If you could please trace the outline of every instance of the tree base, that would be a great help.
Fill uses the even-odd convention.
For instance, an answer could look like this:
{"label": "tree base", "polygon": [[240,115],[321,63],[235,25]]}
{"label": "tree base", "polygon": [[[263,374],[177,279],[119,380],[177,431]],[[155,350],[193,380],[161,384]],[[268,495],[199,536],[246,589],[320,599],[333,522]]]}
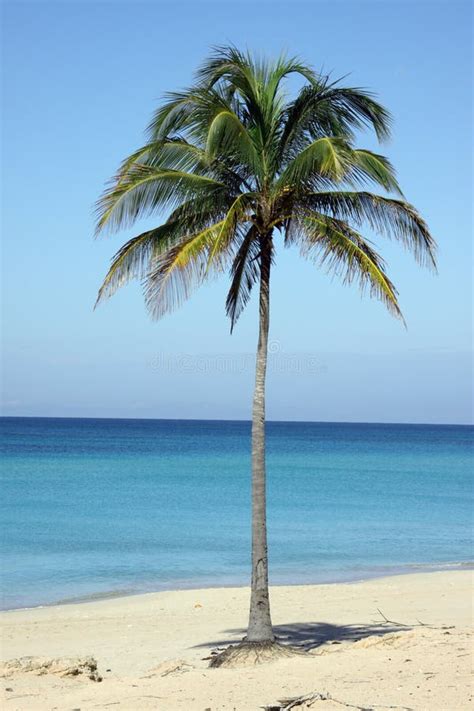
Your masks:
{"label": "tree base", "polygon": [[243,640],[241,643],[231,646],[213,658],[209,665],[212,668],[222,667],[229,668],[244,667],[274,661],[281,658],[285,658],[305,654],[302,650],[281,644],[276,641],[254,642]]}

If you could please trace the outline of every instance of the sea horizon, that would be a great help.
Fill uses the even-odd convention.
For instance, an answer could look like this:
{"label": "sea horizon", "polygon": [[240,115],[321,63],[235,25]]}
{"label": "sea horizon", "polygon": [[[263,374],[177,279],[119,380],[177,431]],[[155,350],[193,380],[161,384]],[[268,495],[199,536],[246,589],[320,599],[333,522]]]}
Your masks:
{"label": "sea horizon", "polygon": [[[9,417],[0,418],[3,456],[2,545],[2,609],[16,609],[170,590],[243,586],[248,585],[250,553],[250,422],[246,420],[188,420],[147,418]],[[341,423],[290,421],[268,421],[267,426],[270,582],[271,586],[347,582],[402,573],[472,566],[472,449],[474,428],[470,425],[405,423]]]}
{"label": "sea horizon", "polygon": [[[0,421],[10,419],[71,420],[84,420],[153,421],[178,422],[226,422],[251,423],[251,418],[218,418],[168,417],[124,417],[92,416],[60,415],[0,415]],[[387,421],[355,420],[320,420],[294,419],[290,420],[282,419],[271,419],[267,418],[265,423],[290,423],[313,424],[356,425],[407,425],[433,427],[465,427],[474,429],[474,421],[465,423],[451,422],[446,423],[438,422]]]}

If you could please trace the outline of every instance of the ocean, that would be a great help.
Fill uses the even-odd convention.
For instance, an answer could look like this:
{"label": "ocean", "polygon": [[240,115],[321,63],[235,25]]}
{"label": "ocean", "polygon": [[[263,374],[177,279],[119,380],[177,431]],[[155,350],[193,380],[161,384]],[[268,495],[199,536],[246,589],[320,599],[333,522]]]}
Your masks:
{"label": "ocean", "polygon": [[[1,606],[6,609],[160,590],[248,584],[250,553],[250,423],[239,421],[205,421],[31,418],[0,418],[2,449],[1,520]],[[472,558],[473,511],[472,456],[474,428],[467,426],[268,422],[267,433],[269,559],[271,584],[347,581],[400,572],[469,565]]]}

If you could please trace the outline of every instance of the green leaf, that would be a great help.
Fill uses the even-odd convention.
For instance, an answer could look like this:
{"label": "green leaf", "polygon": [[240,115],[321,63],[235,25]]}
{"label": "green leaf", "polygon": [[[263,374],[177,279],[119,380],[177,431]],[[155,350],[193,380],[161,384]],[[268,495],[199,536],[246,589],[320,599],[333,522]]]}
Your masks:
{"label": "green leaf", "polygon": [[362,236],[344,222],[313,213],[300,218],[299,227],[303,236],[302,243],[302,254],[316,259],[321,266],[326,266],[329,272],[342,278],[343,283],[350,284],[356,279],[362,292],[368,287],[370,295],[380,299],[392,314],[403,321],[403,317],[398,302],[396,289],[386,274],[383,260]]}
{"label": "green leaf", "polygon": [[405,247],[413,253],[415,258],[420,264],[436,269],[436,243],[431,235],[425,222],[412,205],[404,201],[385,197],[362,191],[358,192],[335,191],[331,192],[308,193],[304,201],[307,206],[318,211],[322,211],[334,217],[352,222],[360,228],[367,224],[376,232],[395,239],[401,241]]}
{"label": "green leaf", "polygon": [[162,169],[142,164],[134,164],[125,177],[116,182],[104,195],[97,205],[97,233],[101,232],[106,226],[115,229],[126,227],[145,215],[174,204],[181,200],[201,194],[203,198],[225,187],[223,183],[202,175],[178,170]]}
{"label": "green leaf", "polygon": [[[224,221],[221,221],[195,234],[187,237],[156,258],[144,280],[145,298],[148,309],[153,318],[158,318],[175,309],[188,298],[194,288],[201,284],[210,275],[206,269],[210,251],[218,238]],[[222,271],[231,255],[221,251],[218,259],[214,259],[213,266],[215,271]]]}

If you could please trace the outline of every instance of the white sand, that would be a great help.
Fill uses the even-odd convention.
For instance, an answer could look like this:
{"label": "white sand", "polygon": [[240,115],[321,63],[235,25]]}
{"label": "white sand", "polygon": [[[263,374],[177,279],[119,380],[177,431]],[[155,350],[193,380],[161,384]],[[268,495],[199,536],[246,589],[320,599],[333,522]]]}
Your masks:
{"label": "white sand", "polygon": [[[397,576],[362,583],[272,588],[271,595],[273,619],[278,634],[312,647],[312,653],[244,669],[209,669],[204,659],[212,648],[241,640],[247,619],[248,589],[238,588],[167,592],[94,602],[1,613],[2,635],[1,655],[4,661],[29,655],[51,658],[94,656],[104,681],[93,682],[84,675],[63,678],[59,673],[14,672],[2,679],[5,711],[116,709],[120,711],[162,710],[213,711],[253,711],[282,698],[317,692],[328,693],[340,702],[377,709],[406,707],[418,711],[458,711],[472,708],[470,683],[472,607],[471,598],[472,573],[466,570]],[[350,708],[333,701],[316,701],[311,708],[315,711]],[[390,619],[416,626],[406,629],[382,623],[377,607]],[[184,663],[175,671],[177,664],[161,664],[180,660]],[[437,629],[417,625],[418,619]],[[454,625],[453,629],[438,628]]]}

